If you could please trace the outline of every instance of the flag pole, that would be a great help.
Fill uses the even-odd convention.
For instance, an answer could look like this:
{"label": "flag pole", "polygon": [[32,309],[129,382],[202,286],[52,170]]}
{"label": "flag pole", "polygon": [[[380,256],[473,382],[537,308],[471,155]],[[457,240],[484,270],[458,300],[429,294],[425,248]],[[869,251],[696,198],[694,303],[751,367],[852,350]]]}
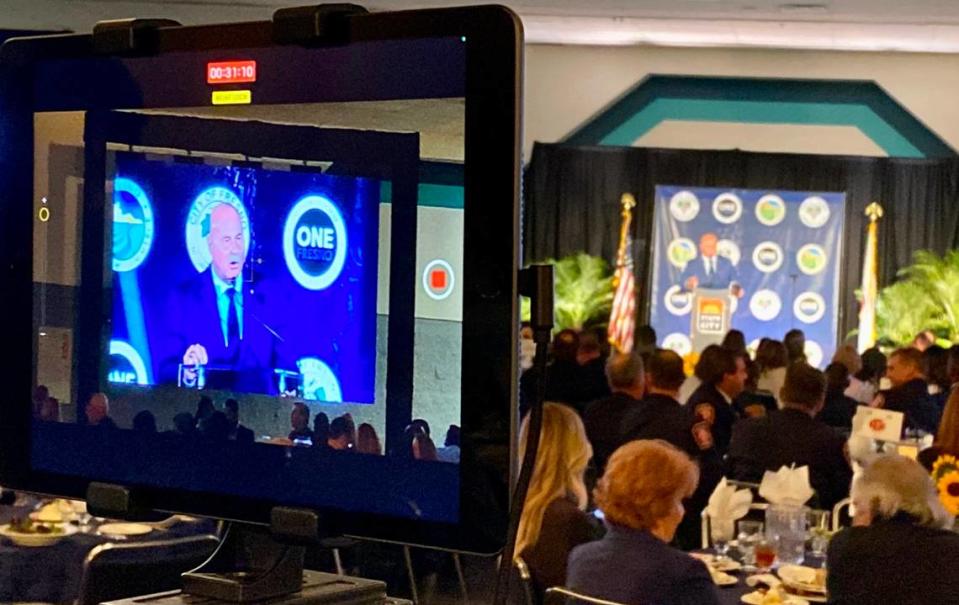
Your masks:
{"label": "flag pole", "polygon": [[613,281],[615,296],[609,324],[608,335],[609,342],[618,352],[622,352],[624,348],[621,336],[621,331],[616,327],[619,322],[618,315],[623,303],[621,299],[625,293],[620,291],[620,285],[623,278],[627,263],[627,253],[629,232],[632,216],[632,209],[637,205],[634,196],[627,192],[622,194],[620,202],[622,207],[621,216],[622,217],[616,264]]}
{"label": "flag pole", "polygon": [[870,219],[867,229],[861,290],[862,296],[862,301],[859,314],[859,327],[857,341],[857,349],[861,352],[874,346],[877,338],[876,309],[878,294],[878,222],[883,216],[883,208],[876,202],[872,202],[866,208],[864,214]]}

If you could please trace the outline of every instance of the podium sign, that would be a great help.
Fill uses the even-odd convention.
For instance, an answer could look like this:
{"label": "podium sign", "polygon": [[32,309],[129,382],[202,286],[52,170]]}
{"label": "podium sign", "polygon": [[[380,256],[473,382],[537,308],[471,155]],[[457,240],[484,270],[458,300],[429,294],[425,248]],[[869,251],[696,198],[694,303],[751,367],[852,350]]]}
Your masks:
{"label": "podium sign", "polygon": [[730,328],[730,296],[728,288],[716,289],[696,288],[693,293],[693,311],[691,315],[690,333],[694,351],[700,352],[708,345],[721,343]]}

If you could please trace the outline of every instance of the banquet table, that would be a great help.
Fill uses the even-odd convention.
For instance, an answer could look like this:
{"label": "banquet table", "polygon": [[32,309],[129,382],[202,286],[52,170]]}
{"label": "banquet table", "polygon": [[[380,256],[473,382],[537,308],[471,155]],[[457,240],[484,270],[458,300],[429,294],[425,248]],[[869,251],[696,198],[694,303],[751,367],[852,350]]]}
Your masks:
{"label": "banquet table", "polygon": [[[748,573],[740,570],[730,572],[738,581],[735,585],[724,587],[717,586],[717,591],[721,605],[741,605],[741,597],[757,589],[747,586],[745,579],[754,572]],[[822,567],[823,563],[823,559],[808,552],[807,551],[803,565],[811,567]],[[708,552],[714,554],[710,551],[699,551],[702,552]],[[775,574],[775,570],[771,573]]]}
{"label": "banquet table", "polygon": [[[73,602],[79,595],[83,562],[88,553],[95,547],[115,540],[92,532],[84,533],[79,532],[63,538],[53,545],[38,547],[25,547],[16,545],[6,539],[0,540],[0,602],[22,601],[56,603]],[[165,530],[158,529],[142,537],[126,539],[122,542],[164,540],[202,534],[214,533],[215,527],[212,521],[203,520],[195,522],[180,522]],[[6,524],[14,517],[23,517],[30,513],[31,508],[22,506],[0,506],[0,524]]]}

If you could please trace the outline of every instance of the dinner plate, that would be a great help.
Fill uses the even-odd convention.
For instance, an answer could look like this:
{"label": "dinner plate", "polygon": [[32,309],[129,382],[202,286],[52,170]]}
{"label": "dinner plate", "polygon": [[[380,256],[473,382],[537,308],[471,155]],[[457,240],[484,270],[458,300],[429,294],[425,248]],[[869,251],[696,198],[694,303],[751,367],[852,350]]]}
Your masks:
{"label": "dinner plate", "polygon": [[793,591],[802,591],[804,598],[816,599],[821,595],[825,601],[826,588],[824,583],[818,583],[816,580],[819,573],[817,569],[805,566],[790,564],[785,564],[780,566],[777,573],[783,582],[785,586]]}
{"label": "dinner plate", "polygon": [[734,585],[738,583],[738,579],[736,577],[726,573],[718,571],[715,571],[710,574],[714,583],[718,586],[730,586]]}
{"label": "dinner plate", "polygon": [[35,547],[48,546],[54,544],[63,538],[77,532],[77,528],[71,525],[63,525],[59,527],[61,531],[57,533],[24,533],[12,530],[9,524],[0,526],[0,534],[19,546],[30,547]]}
{"label": "dinner plate", "polygon": [[[759,590],[743,595],[740,600],[748,605],[762,605],[762,601],[765,594]],[[809,602],[803,598],[790,595],[787,595],[781,605],[809,605]]]}
{"label": "dinner plate", "polygon": [[730,558],[726,558],[721,560],[714,555],[707,553],[690,553],[690,556],[702,561],[715,570],[726,572],[739,570],[743,567],[741,563]]}
{"label": "dinner plate", "polygon": [[124,523],[107,523],[100,526],[97,531],[100,535],[111,536],[127,537],[144,535],[153,531],[152,527],[148,525],[139,523]]}

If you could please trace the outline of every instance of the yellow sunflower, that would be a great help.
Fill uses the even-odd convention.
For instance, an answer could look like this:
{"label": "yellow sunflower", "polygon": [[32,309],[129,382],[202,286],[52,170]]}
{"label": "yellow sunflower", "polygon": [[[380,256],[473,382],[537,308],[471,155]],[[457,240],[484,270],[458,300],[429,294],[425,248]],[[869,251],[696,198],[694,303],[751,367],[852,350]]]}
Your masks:
{"label": "yellow sunflower", "polygon": [[935,478],[940,476],[940,471],[946,472],[959,470],[959,462],[953,455],[943,454],[938,457],[934,463],[932,469],[932,474]]}
{"label": "yellow sunflower", "polygon": [[951,515],[955,516],[959,515],[959,471],[953,470],[943,475],[937,482],[937,487],[940,500],[946,509]]}

